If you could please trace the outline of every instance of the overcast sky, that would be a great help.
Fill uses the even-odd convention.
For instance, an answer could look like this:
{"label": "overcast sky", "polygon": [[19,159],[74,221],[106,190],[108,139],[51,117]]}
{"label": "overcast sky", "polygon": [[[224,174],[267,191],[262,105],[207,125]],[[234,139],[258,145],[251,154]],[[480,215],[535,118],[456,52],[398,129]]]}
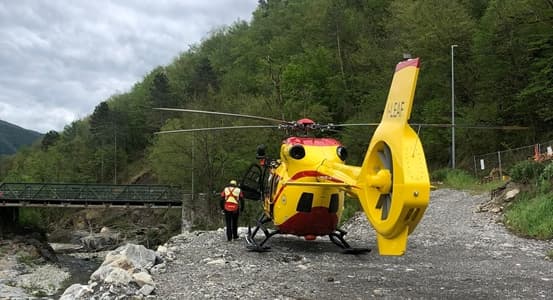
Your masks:
{"label": "overcast sky", "polygon": [[91,114],[95,106],[113,94],[126,92],[156,66],[170,64],[176,56],[188,49],[190,45],[197,44],[213,30],[238,20],[250,21],[258,0],[121,0],[117,1],[101,0],[57,1],[51,0],[0,0],[0,119],[22,127],[44,133],[50,130],[62,131],[65,125]]}

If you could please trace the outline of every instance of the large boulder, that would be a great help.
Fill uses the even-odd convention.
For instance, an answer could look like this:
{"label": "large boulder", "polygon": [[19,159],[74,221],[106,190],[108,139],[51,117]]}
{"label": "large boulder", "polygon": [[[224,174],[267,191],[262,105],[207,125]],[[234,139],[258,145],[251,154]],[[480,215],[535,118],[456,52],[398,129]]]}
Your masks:
{"label": "large boulder", "polygon": [[133,268],[139,270],[143,270],[152,268],[156,263],[156,259],[157,257],[155,251],[148,249],[141,245],[129,244],[120,247],[115,250],[108,253],[102,265],[124,265],[126,261]]}
{"label": "large boulder", "polygon": [[92,252],[96,251],[111,250],[116,248],[120,245],[121,241],[120,234],[111,230],[105,228],[101,228],[103,229],[98,233],[90,234],[86,236],[80,238],[80,243],[83,247],[85,249]]}
{"label": "large boulder", "polygon": [[93,291],[94,290],[87,285],[77,284],[73,284],[65,290],[65,291],[60,298],[60,300],[65,300],[84,299],[88,299],[90,295]]}
{"label": "large boulder", "polygon": [[138,299],[151,294],[154,290],[156,285],[150,274],[152,268],[160,259],[155,251],[148,249],[141,245],[131,244],[127,244],[112,251],[107,254],[103,263],[91,276],[89,281],[89,285],[73,285],[65,291],[61,299],[90,299],[100,295],[100,298],[110,299],[111,295],[115,299],[117,295],[135,295]]}

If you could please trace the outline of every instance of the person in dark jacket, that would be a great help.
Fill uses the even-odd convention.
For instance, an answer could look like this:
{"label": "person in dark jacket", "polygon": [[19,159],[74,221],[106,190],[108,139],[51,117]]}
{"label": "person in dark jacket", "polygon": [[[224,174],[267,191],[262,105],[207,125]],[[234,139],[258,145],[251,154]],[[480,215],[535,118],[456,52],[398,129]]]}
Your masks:
{"label": "person in dark jacket", "polygon": [[231,180],[229,185],[225,187],[221,193],[221,198],[220,205],[225,215],[226,231],[227,240],[231,241],[239,238],[238,233],[238,225],[239,213],[244,210],[243,199],[243,194],[241,190],[237,185],[237,183],[235,180]]}

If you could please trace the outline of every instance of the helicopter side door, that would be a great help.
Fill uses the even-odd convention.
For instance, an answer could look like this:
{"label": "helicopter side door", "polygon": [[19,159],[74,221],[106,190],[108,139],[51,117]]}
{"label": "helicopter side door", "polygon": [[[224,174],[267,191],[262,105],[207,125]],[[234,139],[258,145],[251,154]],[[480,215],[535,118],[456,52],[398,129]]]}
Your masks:
{"label": "helicopter side door", "polygon": [[267,211],[271,217],[273,216],[273,212],[274,208],[275,198],[278,188],[278,184],[280,180],[280,176],[276,175],[272,170],[269,175],[267,180],[267,184],[265,188],[265,211]]}
{"label": "helicopter side door", "polygon": [[262,168],[256,164],[252,164],[244,175],[240,183],[240,187],[244,195],[244,198],[252,200],[257,200],[255,201],[263,200],[262,194],[263,188],[263,178],[264,176]]}

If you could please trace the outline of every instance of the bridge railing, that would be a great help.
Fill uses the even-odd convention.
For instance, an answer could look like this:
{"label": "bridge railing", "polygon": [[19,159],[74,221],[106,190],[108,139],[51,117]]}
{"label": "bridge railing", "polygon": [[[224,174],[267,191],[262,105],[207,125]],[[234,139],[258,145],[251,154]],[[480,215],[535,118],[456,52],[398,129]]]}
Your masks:
{"label": "bridge railing", "polygon": [[112,204],[117,205],[135,205],[146,204],[166,206],[181,206],[185,192],[179,187],[164,185],[115,185],[81,184],[41,183],[0,183],[0,204],[19,202],[33,203],[60,204],[66,203],[84,205]]}

